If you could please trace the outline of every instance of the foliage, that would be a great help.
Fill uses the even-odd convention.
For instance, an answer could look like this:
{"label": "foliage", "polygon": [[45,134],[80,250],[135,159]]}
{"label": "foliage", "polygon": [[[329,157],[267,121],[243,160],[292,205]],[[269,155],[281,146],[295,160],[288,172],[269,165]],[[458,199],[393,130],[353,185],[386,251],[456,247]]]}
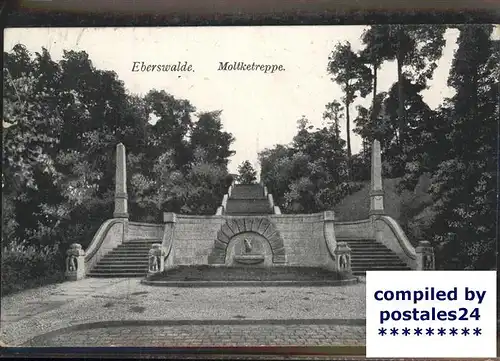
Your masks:
{"label": "foliage", "polygon": [[256,181],[257,172],[254,169],[251,163],[247,160],[243,162],[238,166],[238,172],[237,181],[241,184],[254,184]]}
{"label": "foliage", "polygon": [[25,244],[12,244],[11,246],[3,246],[1,260],[2,264],[1,281],[2,296],[27,288],[39,286],[49,283],[57,282],[61,282],[64,278],[63,260],[60,255],[57,245],[41,247],[29,246]]}
{"label": "foliage", "polygon": [[[403,206],[403,227],[419,239],[431,240],[436,249],[437,265],[442,268],[455,267],[477,269],[490,269],[495,263],[495,186],[497,161],[496,139],[498,135],[499,101],[499,49],[491,39],[492,27],[485,25],[468,25],[458,26],[459,34],[457,48],[449,75],[448,84],[456,93],[433,111],[425,102],[421,94],[426,87],[441,56],[446,28],[440,25],[378,25],[369,27],[362,37],[364,47],[360,53],[361,59],[373,69],[373,100],[370,109],[358,107],[355,132],[362,136],[368,146],[373,138],[381,140],[386,177],[402,177],[399,190],[413,192],[423,175],[429,179],[432,200],[416,205],[410,201]],[[397,80],[387,93],[376,93],[376,70],[383,62],[397,60]]]}
{"label": "foliage", "polygon": [[[58,252],[64,252],[71,243],[77,242],[86,248],[102,222],[112,216],[115,167],[115,146],[121,142],[127,149],[128,182],[131,218],[135,220],[157,220],[163,211],[203,214],[215,213],[216,207],[227,187],[227,166],[233,136],[222,130],[220,111],[202,112],[195,118],[196,108],[187,100],[177,98],[163,90],[152,90],[144,96],[129,94],[124,85],[115,72],[95,68],[86,52],[65,51],[60,61],[53,61],[47,49],[31,55],[23,45],[18,44],[9,52],[4,52],[3,142],[4,146],[2,181],[3,211],[2,246],[8,248],[23,244],[30,253],[57,245]],[[4,271],[21,267],[21,262],[14,261],[1,272],[4,277],[16,277]],[[21,257],[19,250],[7,257]]]}
{"label": "foliage", "polygon": [[[344,94],[343,101],[345,112],[347,139],[347,149],[348,175],[351,170],[350,164],[352,154],[351,147],[351,126],[350,107],[359,93],[364,98],[370,91],[372,76],[371,72],[365,65],[362,58],[352,50],[350,42],[348,42],[344,44],[337,44],[334,50],[329,57],[327,72],[332,75],[332,80],[339,84]],[[327,110],[330,106],[334,114],[340,110],[337,102],[334,102],[327,106]]]}
{"label": "foliage", "polygon": [[333,121],[328,127],[314,129],[305,118],[299,119],[297,133],[291,144],[286,146],[278,145],[273,148],[265,150],[259,154],[261,166],[261,178],[275,198],[275,202],[287,213],[312,213],[330,209],[345,196],[359,189],[358,185],[348,181],[346,147],[346,142],[337,136],[339,135],[335,112],[340,106],[333,104],[329,115]]}

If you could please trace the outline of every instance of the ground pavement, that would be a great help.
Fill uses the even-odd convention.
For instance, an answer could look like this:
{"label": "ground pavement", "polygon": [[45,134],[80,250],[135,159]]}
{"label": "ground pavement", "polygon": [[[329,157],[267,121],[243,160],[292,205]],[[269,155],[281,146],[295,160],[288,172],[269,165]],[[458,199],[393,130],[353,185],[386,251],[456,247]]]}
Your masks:
{"label": "ground pavement", "polygon": [[1,303],[0,341],[10,346],[244,346],[271,346],[364,345],[365,335],[365,281],[355,285],[334,287],[218,287],[198,288],[176,287],[155,287],[141,284],[139,279],[103,279],[89,278],[75,282],[67,282],[26,291],[3,297]]}

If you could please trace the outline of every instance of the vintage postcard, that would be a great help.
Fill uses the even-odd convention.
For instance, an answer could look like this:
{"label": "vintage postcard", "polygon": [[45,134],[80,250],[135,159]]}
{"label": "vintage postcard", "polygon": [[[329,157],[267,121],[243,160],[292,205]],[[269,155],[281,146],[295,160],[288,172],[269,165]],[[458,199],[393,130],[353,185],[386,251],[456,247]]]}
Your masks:
{"label": "vintage postcard", "polygon": [[[5,30],[3,77],[2,259],[1,340],[5,346],[100,347],[352,346],[364,354],[370,330],[367,304],[373,300],[414,302],[410,308],[373,310],[378,326],[373,343],[417,341],[419,325],[404,327],[403,320],[435,322],[423,325],[425,346],[414,349],[437,350],[437,340],[453,339],[453,315],[433,308],[416,310],[422,302],[455,301],[464,295],[480,305],[467,310],[470,333],[458,335],[463,350],[491,350],[491,337],[496,340],[496,290],[490,287],[491,270],[496,270],[497,146],[500,47],[498,32],[490,25],[375,25],[367,26],[307,26],[155,28],[14,28]],[[434,272],[486,271],[482,281],[463,290],[459,279],[452,285],[449,272],[434,276]],[[392,278],[395,287],[385,288]]]}

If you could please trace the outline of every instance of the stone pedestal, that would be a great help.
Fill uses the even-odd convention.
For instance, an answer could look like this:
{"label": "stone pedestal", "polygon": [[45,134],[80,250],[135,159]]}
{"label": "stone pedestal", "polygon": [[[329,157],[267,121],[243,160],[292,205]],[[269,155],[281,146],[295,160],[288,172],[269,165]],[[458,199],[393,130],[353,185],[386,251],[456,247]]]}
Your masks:
{"label": "stone pedestal", "polygon": [[166,252],[162,245],[158,243],[152,245],[152,247],[149,252],[148,257],[149,255],[148,270],[148,275],[152,275],[154,274],[163,272],[165,266],[165,262]]}
{"label": "stone pedestal", "polygon": [[65,275],[67,280],[74,281],[79,280],[85,278],[85,252],[80,244],[74,242],[66,252],[66,270]]}
{"label": "stone pedestal", "polygon": [[128,201],[127,190],[126,163],[125,146],[121,143],[116,146],[116,161],[115,184],[115,206],[113,216],[115,218],[128,218]]}
{"label": "stone pedestal", "polygon": [[335,250],[336,262],[336,267],[339,272],[344,273],[350,273],[351,271],[351,250],[347,243],[345,242],[338,242]]}
{"label": "stone pedestal", "polygon": [[435,270],[435,263],[434,250],[429,241],[420,241],[418,245],[415,250],[417,255],[417,270]]}

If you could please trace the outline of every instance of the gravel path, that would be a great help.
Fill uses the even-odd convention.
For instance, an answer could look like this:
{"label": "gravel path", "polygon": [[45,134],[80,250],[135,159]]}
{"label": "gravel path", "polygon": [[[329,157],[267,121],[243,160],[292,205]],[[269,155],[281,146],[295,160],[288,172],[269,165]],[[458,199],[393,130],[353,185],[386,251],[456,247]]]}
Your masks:
{"label": "gravel path", "polygon": [[66,282],[20,293],[2,298],[1,311],[1,340],[8,345],[19,345],[38,335],[70,326],[101,321],[140,320],[210,320],[214,322],[228,320],[289,320],[312,319],[365,319],[365,284],[336,287],[232,287],[210,288],[184,288],[154,287],[140,284],[140,279],[94,279],[90,278],[75,282]]}

